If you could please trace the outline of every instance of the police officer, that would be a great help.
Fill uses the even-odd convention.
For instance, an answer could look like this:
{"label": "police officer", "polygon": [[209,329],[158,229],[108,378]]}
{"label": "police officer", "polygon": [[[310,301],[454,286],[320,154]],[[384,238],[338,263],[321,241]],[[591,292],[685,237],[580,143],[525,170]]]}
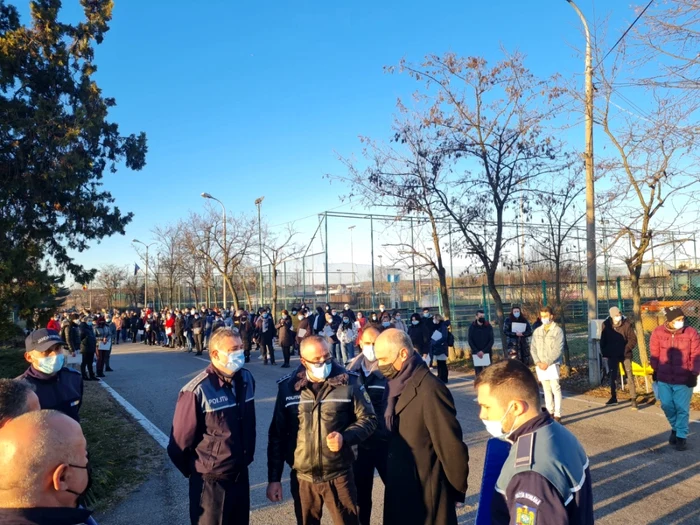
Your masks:
{"label": "police officer", "polygon": [[378,426],[373,435],[358,446],[357,459],[353,467],[353,471],[358,491],[359,521],[361,525],[369,525],[371,521],[373,483],[376,470],[384,482],[386,478],[386,462],[388,454],[388,436],[383,415],[386,409],[386,400],[384,395],[386,387],[386,379],[379,370],[376,356],[374,350],[374,344],[381,331],[375,327],[370,325],[363,333],[360,342],[361,352],[347,367],[349,371],[357,373],[361,383],[365,388],[371,400],[373,408],[378,420]]}
{"label": "police officer", "polygon": [[32,365],[17,379],[23,379],[32,384],[39,399],[41,408],[60,411],[79,422],[79,410],[82,405],[83,389],[83,380],[79,372],[65,367],[65,359],[63,348],[66,344],[56,331],[45,329],[39,329],[31,333],[25,340],[25,359]]}
{"label": "police officer", "polygon": [[587,455],[575,436],[563,426],[553,420],[549,413],[541,411],[538,384],[528,367],[516,360],[506,360],[488,367],[475,379],[481,418],[489,433],[513,444],[497,481],[491,509],[492,524],[499,525],[534,523],[538,525],[558,525],[566,523],[585,525],[594,524],[592,485]]}
{"label": "police officer", "polygon": [[248,468],[254,457],[256,437],[256,423],[254,402],[255,382],[251,373],[243,367],[245,358],[243,344],[238,334],[227,328],[221,328],[211,335],[209,350],[211,364],[182,389],[178,397],[169,444],[167,450],[171,461],[189,480],[190,521],[194,525],[237,525],[249,523],[250,495]]}
{"label": "police officer", "polygon": [[317,525],[321,523],[322,508],[325,503],[335,524],[358,524],[357,495],[352,468],[355,457],[354,447],[369,438],[375,430],[377,423],[369,396],[359,383],[357,374],[349,372],[333,361],[327,340],[321,336],[309,336],[302,341],[300,352],[301,364],[295,371],[279,380],[279,389],[268,438],[268,481],[267,498],[274,502],[282,501],[281,481],[285,460],[291,468],[290,483],[298,525]]}

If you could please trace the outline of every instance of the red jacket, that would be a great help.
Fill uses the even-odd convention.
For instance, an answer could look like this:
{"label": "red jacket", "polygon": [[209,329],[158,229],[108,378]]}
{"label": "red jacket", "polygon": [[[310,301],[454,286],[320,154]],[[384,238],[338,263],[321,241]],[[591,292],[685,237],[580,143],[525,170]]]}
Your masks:
{"label": "red jacket", "polygon": [[657,380],[665,383],[677,385],[686,384],[692,375],[700,376],[700,334],[692,327],[685,327],[676,331],[669,330],[665,324],[654,329],[650,338],[651,366],[657,375]]}
{"label": "red jacket", "polygon": [[175,317],[171,317],[171,318],[166,320],[164,325],[166,329],[167,328],[171,328],[171,334],[173,330],[174,332],[175,320],[176,320]]}
{"label": "red jacket", "polygon": [[50,330],[53,330],[60,333],[61,329],[61,325],[60,321],[56,321],[56,320],[52,318],[48,323],[46,328]]}

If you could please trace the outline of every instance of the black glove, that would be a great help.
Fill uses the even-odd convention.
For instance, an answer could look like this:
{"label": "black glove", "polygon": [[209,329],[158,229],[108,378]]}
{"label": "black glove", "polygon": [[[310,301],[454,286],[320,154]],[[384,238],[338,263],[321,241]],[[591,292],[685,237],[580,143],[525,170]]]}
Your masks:
{"label": "black glove", "polygon": [[657,380],[657,372],[655,371],[653,371],[652,375],[652,379],[655,383]]}
{"label": "black glove", "polygon": [[689,378],[686,383],[686,386],[690,388],[694,388],[697,386],[697,382],[698,376],[691,374]]}

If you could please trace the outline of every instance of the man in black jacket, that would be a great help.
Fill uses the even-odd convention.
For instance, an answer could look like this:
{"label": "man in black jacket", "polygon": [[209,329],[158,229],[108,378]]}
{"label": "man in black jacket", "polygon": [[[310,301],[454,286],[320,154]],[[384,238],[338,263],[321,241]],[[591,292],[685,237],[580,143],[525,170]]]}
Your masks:
{"label": "man in black jacket", "polygon": [[268,500],[275,502],[283,501],[281,481],[285,460],[291,469],[291,489],[298,525],[317,525],[321,523],[322,507],[325,502],[335,524],[358,524],[357,495],[352,468],[355,457],[354,448],[372,435],[377,424],[369,396],[359,382],[356,374],[347,372],[333,361],[327,340],[319,336],[310,336],[301,343],[301,366],[292,373],[279,379],[279,389],[268,438]]}
{"label": "man in black jacket", "polygon": [[611,399],[605,404],[610,405],[617,404],[616,383],[619,373],[620,364],[623,364],[630,391],[632,409],[637,410],[635,381],[632,372],[632,364],[633,350],[637,343],[637,337],[632,323],[622,315],[618,307],[612,307],[609,311],[610,316],[604,321],[600,343],[602,356],[608,359],[610,375]]}
{"label": "man in black jacket", "polygon": [[467,485],[469,455],[467,447],[462,440],[463,433],[456,416],[454,401],[446,385],[431,373],[421,357],[415,352],[409,336],[401,330],[387,329],[377,338],[374,348],[381,373],[387,378],[387,406],[384,416],[389,438],[384,509],[384,523],[414,525],[457,525],[456,503],[464,501]]}
{"label": "man in black jacket", "polygon": [[388,453],[388,437],[383,417],[386,407],[385,393],[386,385],[386,379],[379,371],[374,346],[376,339],[380,334],[380,330],[373,326],[367,326],[363,332],[360,344],[361,353],[347,366],[348,371],[357,373],[360,380],[370,397],[374,411],[377,416],[377,428],[371,437],[359,445],[357,452],[357,459],[353,466],[353,470],[358,494],[359,520],[360,525],[370,525],[371,521],[373,484],[376,470],[382,480],[386,480],[386,464]]}
{"label": "man in black jacket", "polygon": [[[468,333],[468,343],[471,350],[472,356],[477,356],[482,360],[488,354],[490,362],[494,340],[494,335],[492,327],[485,318],[484,310],[477,310],[475,321],[470,325]],[[477,376],[483,370],[484,366],[476,366],[475,364],[474,369]]]}
{"label": "man in black jacket", "polygon": [[256,440],[256,422],[254,402],[255,382],[251,373],[244,367],[244,350],[240,336],[227,328],[221,328],[211,335],[209,350],[211,364],[182,389],[178,397],[169,444],[167,450],[171,461],[190,482],[190,520],[193,525],[245,525],[249,523],[250,503],[248,467],[253,462]]}

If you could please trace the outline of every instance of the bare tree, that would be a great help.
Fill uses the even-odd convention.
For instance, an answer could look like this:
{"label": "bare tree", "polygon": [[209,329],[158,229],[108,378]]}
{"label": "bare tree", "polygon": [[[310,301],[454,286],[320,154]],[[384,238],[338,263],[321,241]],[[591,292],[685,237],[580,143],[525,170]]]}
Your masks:
{"label": "bare tree", "polygon": [[[693,164],[688,160],[697,148],[698,132],[693,130],[692,123],[699,106],[696,101],[672,90],[655,86],[649,87],[647,101],[649,111],[644,115],[638,115],[615,104],[613,99],[617,91],[614,80],[619,73],[618,63],[626,56],[623,45],[609,73],[604,69],[599,70],[598,96],[602,101],[596,116],[614,153],[601,160],[598,170],[610,179],[610,189],[603,194],[602,206],[603,212],[615,229],[613,239],[608,245],[611,251],[617,243],[627,241],[630,255],[622,257],[630,275],[633,298],[633,309],[642,364],[646,366],[648,358],[641,317],[641,303],[640,280],[643,265],[649,262],[645,258],[655,231],[677,226],[680,220],[691,221],[698,217],[690,217],[693,210],[689,205],[696,202],[692,193],[697,187],[697,173],[689,169]],[[664,208],[671,208],[668,213],[661,213]]]}
{"label": "bare tree", "polygon": [[202,214],[191,213],[188,220],[197,251],[206,262],[205,266],[209,265],[216,269],[223,277],[224,284],[231,293],[236,311],[240,308],[238,295],[233,284],[233,278],[236,273],[236,269],[241,265],[253,244],[253,235],[255,223],[251,218],[243,217],[228,217],[225,239],[223,233],[223,225],[221,215],[207,204],[206,211]]}
{"label": "bare tree", "polygon": [[285,262],[299,256],[303,251],[304,247],[294,242],[294,238],[299,234],[291,223],[281,232],[272,232],[269,226],[264,225],[262,248],[263,256],[267,260],[271,270],[272,305],[271,303],[273,319],[277,319],[277,310],[278,288],[277,280],[280,266]]}
{"label": "bare tree", "polygon": [[[459,57],[450,52],[443,56],[429,55],[419,66],[402,61],[397,69],[406,72],[416,80],[425,84],[426,90],[415,94],[415,98],[427,106],[424,123],[434,129],[442,151],[449,152],[452,162],[450,179],[433,178],[427,190],[435,195],[443,215],[453,221],[460,235],[462,252],[481,263],[486,274],[489,291],[495,304],[499,327],[504,324],[503,302],[495,281],[497,270],[502,261],[504,247],[513,239],[505,236],[504,223],[513,204],[528,185],[540,176],[553,174],[570,163],[559,142],[544,131],[544,126],[560,109],[555,102],[562,91],[550,81],[537,80],[524,66],[521,55],[508,56],[491,67],[480,57]],[[505,336],[502,332],[503,349],[507,348]]]}
{"label": "bare tree", "polygon": [[[443,251],[440,241],[449,226],[441,218],[442,208],[433,188],[448,183],[445,173],[448,167],[444,164],[450,154],[436,143],[436,134],[415,118],[398,118],[394,120],[393,137],[389,146],[365,137],[360,137],[364,147],[363,155],[368,167],[360,170],[351,159],[341,159],[348,168],[348,175],[335,178],[347,183],[349,192],[346,198],[377,206],[388,206],[396,210],[400,217],[415,215],[418,223],[425,219],[429,226],[434,256],[408,242],[398,240],[389,246],[399,247],[400,254],[418,258],[420,263],[434,271],[438,278],[442,310],[447,319],[451,319],[451,313],[445,267],[443,261]],[[406,115],[406,109],[400,106],[401,112]]]}
{"label": "bare tree", "polygon": [[159,268],[163,275],[164,284],[167,291],[167,301],[171,306],[174,302],[176,282],[176,278],[181,272],[181,252],[179,245],[181,235],[179,223],[174,225],[158,226],[152,229],[152,233],[157,243],[156,256],[159,261]]}
{"label": "bare tree", "polygon": [[581,170],[571,167],[568,176],[553,177],[551,182],[546,189],[533,192],[537,215],[541,215],[542,227],[531,230],[530,236],[535,242],[534,250],[541,261],[550,262],[554,271],[555,299],[555,309],[565,334],[564,364],[570,367],[570,358],[568,344],[566,337],[566,322],[562,292],[562,272],[565,266],[570,265],[572,261],[568,258],[571,235],[584,215],[576,211],[576,206],[584,189]]}
{"label": "bare tree", "polygon": [[109,264],[101,267],[97,275],[96,281],[98,285],[104,290],[107,303],[107,308],[112,309],[116,295],[126,278],[126,271],[124,268]]}

